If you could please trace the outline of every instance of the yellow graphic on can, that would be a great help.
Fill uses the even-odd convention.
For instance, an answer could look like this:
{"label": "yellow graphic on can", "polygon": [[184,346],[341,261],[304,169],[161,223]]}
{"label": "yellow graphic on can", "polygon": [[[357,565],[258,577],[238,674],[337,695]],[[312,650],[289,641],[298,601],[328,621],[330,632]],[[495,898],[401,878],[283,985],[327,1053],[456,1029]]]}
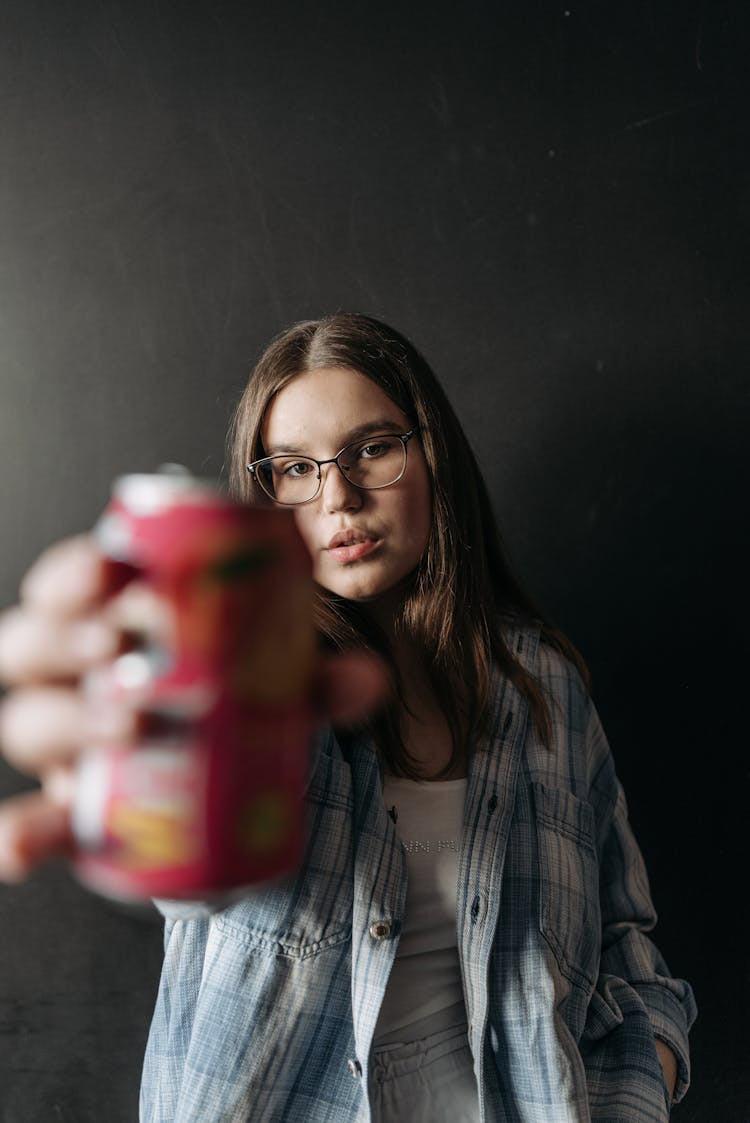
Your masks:
{"label": "yellow graphic on can", "polygon": [[108,825],[111,834],[123,847],[118,859],[122,865],[130,868],[151,869],[166,865],[182,864],[194,861],[198,854],[198,841],[185,818],[175,811],[140,808],[123,803],[113,808]]}

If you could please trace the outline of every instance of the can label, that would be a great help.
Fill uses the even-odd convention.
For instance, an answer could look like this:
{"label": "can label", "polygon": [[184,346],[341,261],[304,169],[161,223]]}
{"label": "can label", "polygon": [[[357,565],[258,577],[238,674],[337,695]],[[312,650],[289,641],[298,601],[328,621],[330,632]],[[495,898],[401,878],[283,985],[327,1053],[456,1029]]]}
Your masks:
{"label": "can label", "polygon": [[168,633],[157,642],[119,657],[90,684],[101,701],[131,706],[145,713],[148,733],[137,743],[93,748],[83,756],[72,821],[79,846],[77,869],[83,880],[102,891],[123,898],[204,896],[282,876],[298,864],[304,843],[303,797],[312,722],[310,692],[315,643],[312,619],[312,576],[309,556],[289,512],[238,505],[189,477],[127,476],[115,485],[114,498],[96,530],[106,554],[156,590],[168,610]]}

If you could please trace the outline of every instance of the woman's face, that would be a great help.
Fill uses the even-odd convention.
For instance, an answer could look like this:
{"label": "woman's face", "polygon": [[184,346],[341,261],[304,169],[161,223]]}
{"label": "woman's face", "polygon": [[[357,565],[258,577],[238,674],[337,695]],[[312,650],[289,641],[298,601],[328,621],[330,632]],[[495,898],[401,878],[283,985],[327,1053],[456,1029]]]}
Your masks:
{"label": "woman's face", "polygon": [[[428,470],[417,434],[409,440],[406,469],[399,482],[378,490],[361,490],[348,481],[335,463],[324,465],[321,491],[313,501],[294,508],[297,525],[312,556],[315,581],[333,593],[351,600],[370,601],[396,589],[417,566],[426,547],[431,527],[431,491]],[[394,402],[372,380],[348,368],[332,367],[311,370],[295,377],[272,400],[266,412],[261,432],[266,455],[291,452],[324,460],[334,457],[348,443],[384,432],[406,434],[413,426]]]}

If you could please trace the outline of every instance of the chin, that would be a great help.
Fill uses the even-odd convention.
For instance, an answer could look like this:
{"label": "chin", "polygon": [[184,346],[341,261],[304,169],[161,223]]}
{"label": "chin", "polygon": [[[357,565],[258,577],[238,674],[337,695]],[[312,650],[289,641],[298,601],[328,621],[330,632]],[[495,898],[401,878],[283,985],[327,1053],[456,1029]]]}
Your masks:
{"label": "chin", "polygon": [[376,602],[383,596],[382,592],[378,590],[360,589],[356,588],[342,589],[329,588],[330,592],[344,600],[359,604],[368,604]]}
{"label": "chin", "polygon": [[393,582],[376,582],[348,583],[332,582],[328,584],[319,582],[326,589],[335,596],[356,604],[371,606],[381,604],[390,605],[395,612],[398,606],[403,600],[412,586],[413,572],[399,578]]}

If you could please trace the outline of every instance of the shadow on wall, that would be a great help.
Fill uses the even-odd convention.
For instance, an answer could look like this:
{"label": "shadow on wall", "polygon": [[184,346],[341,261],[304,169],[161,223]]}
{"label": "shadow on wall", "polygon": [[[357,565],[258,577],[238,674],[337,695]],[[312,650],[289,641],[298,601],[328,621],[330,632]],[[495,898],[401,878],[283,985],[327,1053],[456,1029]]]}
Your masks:
{"label": "shadow on wall", "polygon": [[[628,797],[633,826],[645,855],[660,919],[655,938],[674,973],[691,979],[700,1013],[693,1035],[693,1087],[678,1116],[685,1123],[741,1123],[750,1119],[750,1079],[745,1012],[750,998],[744,941],[748,918],[744,891],[738,900],[735,886],[747,884],[747,787],[746,730],[740,712],[745,690],[748,613],[743,579],[748,549],[746,502],[740,486],[745,475],[739,378],[705,368],[669,370],[632,369],[600,386],[578,371],[565,371],[545,402],[536,447],[523,464],[523,487],[508,479],[492,481],[511,512],[510,526],[521,526],[520,550],[507,535],[520,570],[547,611],[569,632],[590,664],[593,690]],[[532,496],[533,509],[513,510],[513,495]]]}

